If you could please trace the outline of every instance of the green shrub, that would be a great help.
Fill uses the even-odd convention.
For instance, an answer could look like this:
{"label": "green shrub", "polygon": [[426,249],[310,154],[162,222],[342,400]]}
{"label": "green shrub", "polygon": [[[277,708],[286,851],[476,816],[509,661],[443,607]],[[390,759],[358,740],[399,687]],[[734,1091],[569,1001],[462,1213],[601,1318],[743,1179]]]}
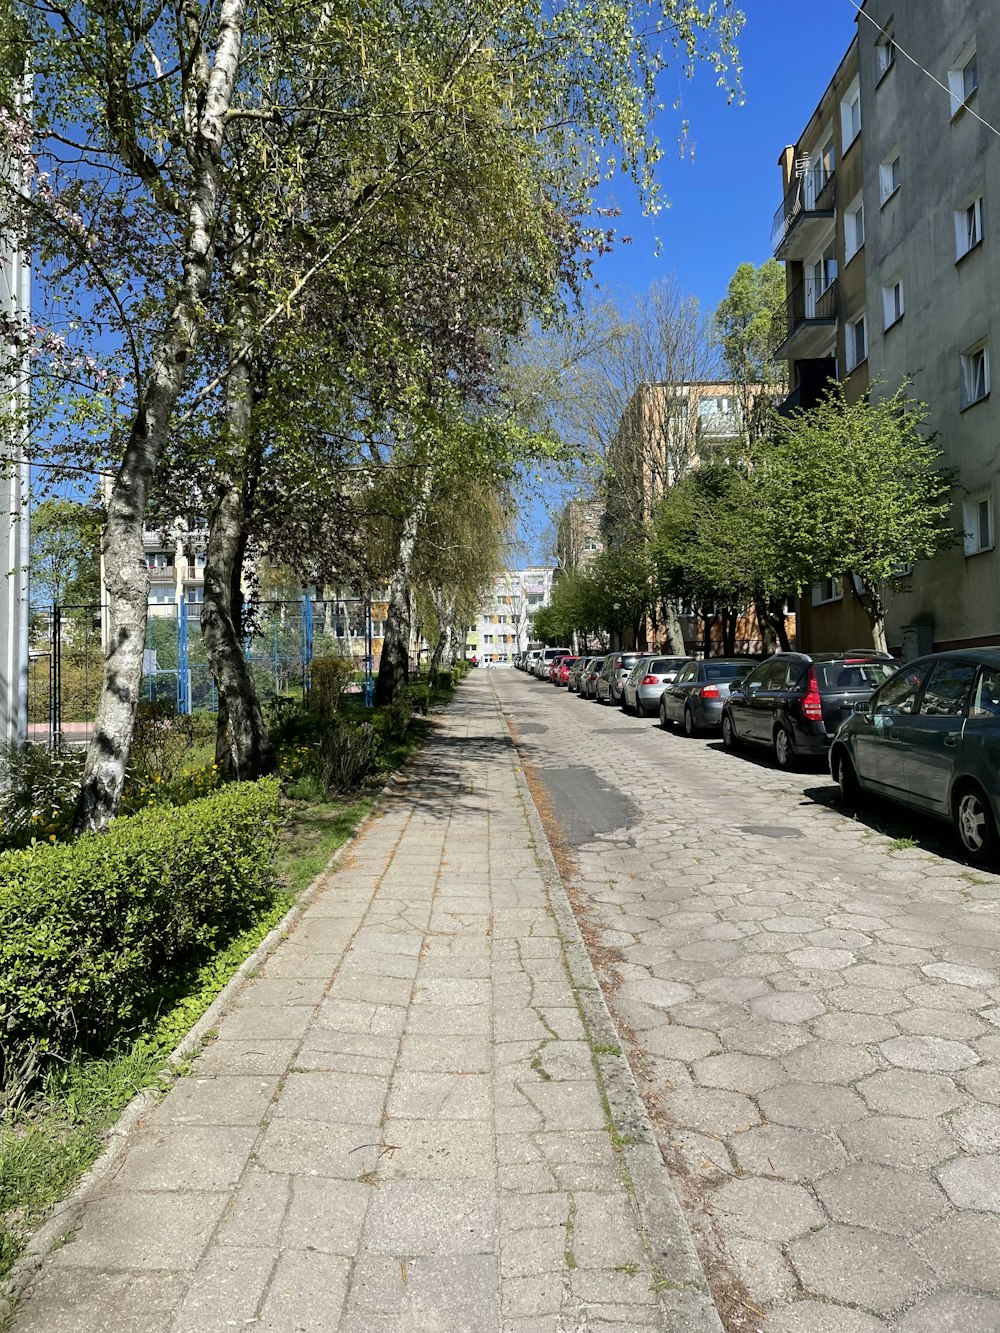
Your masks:
{"label": "green shrub", "polygon": [[341,793],[355,792],[372,770],[375,758],[375,728],[368,722],[353,724],[334,721],[324,730],[319,748],[320,777],[327,791]]}
{"label": "green shrub", "polygon": [[249,924],[275,899],[274,864],[282,818],[276,779],[233,785],[180,808],[160,808],[114,821],[104,834],[86,836],[70,844],[36,845],[0,856],[0,1082],[9,1097],[16,1085],[30,1077],[42,1056],[103,1051],[115,1037],[134,1030],[182,973]]}
{"label": "green shrub", "polygon": [[132,782],[142,785],[157,779],[169,783],[175,779],[185,758],[193,748],[195,741],[195,724],[190,716],[177,713],[174,701],[141,701],[138,706],[129,757],[129,776]]}
{"label": "green shrub", "polygon": [[401,741],[405,739],[413,716],[413,707],[408,692],[403,692],[389,704],[385,711],[386,717],[385,725],[388,735],[395,741]]}
{"label": "green shrub", "polygon": [[46,745],[27,744],[20,747],[6,746],[0,753],[0,850],[25,847],[34,842],[61,840],[69,836],[86,753],[78,747],[52,750]]}
{"label": "green shrub", "polygon": [[426,716],[430,710],[431,696],[430,684],[424,679],[410,684],[406,690],[412,707],[412,711],[422,716]]}
{"label": "green shrub", "polygon": [[355,671],[352,661],[347,658],[336,656],[313,658],[310,669],[311,683],[308,699],[309,705],[315,712],[325,716],[332,716],[338,714],[343,696],[349,685],[354,683]]}

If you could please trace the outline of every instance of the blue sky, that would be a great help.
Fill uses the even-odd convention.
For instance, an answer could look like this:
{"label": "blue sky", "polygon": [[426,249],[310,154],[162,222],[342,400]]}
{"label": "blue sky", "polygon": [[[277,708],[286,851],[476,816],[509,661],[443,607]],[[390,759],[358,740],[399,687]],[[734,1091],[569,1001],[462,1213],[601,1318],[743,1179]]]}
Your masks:
{"label": "blue sky", "polygon": [[[740,44],[744,68],[744,105],[728,104],[708,69],[699,70],[691,82],[665,75],[662,99],[669,105],[656,126],[665,154],[658,171],[662,192],[670,207],[651,220],[643,217],[634,197],[620,187],[614,199],[622,209],[620,234],[633,236],[632,242],[596,262],[595,278],[603,288],[642,290],[670,273],[709,310],[719,302],[734,270],[742,261],[761,263],[770,256],[771,219],[780,202],[779,154],[804,128],[856,31],[856,11],[850,0],[742,0],[747,20]],[[536,560],[549,559],[539,542],[547,521],[544,502],[536,499],[525,505],[522,534]],[[690,121],[688,145],[695,153],[681,160],[677,146],[681,117]],[[677,92],[682,99],[679,113],[668,108]]]}

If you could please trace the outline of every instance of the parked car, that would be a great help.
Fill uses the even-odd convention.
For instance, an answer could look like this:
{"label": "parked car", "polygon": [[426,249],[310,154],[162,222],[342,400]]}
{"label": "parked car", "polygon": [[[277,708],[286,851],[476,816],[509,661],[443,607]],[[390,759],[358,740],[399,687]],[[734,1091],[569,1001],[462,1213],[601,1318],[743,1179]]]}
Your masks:
{"label": "parked car", "polygon": [[596,688],[605,659],[601,657],[596,657],[591,660],[588,671],[580,676],[579,694],[586,699],[597,699]]}
{"label": "parked car", "polygon": [[527,652],[523,666],[523,669],[529,673],[533,673],[534,667],[543,649],[532,649]]}
{"label": "parked car", "polygon": [[824,654],[779,653],[763,662],[740,681],[733,683],[722,710],[722,738],[727,752],[746,742],[772,748],[779,768],[793,767],[797,758],[825,755],[841,723],[850,716],[856,703],[863,702],[894,673],[899,664],[884,654],[874,653]]}
{"label": "parked car", "polygon": [[638,717],[642,717],[657,711],[661,694],[666,686],[675,679],[678,673],[691,659],[683,657],[659,657],[651,655],[640,659],[626,678],[621,693],[621,706],[625,712],[634,711]]}
{"label": "parked car", "polygon": [[599,702],[619,703],[625,681],[636,663],[649,655],[632,652],[612,652],[605,657],[600,677],[598,681],[596,696]]}
{"label": "parked car", "polygon": [[535,665],[535,675],[540,679],[548,679],[548,672],[554,658],[567,655],[570,651],[566,646],[542,649]]}
{"label": "parked car", "polygon": [[582,674],[589,670],[589,665],[595,659],[591,656],[579,656],[569,671],[567,681],[567,688],[569,692],[578,692],[580,689],[580,681]]}
{"label": "parked car", "polygon": [[905,665],[866,701],[859,702],[837,734],[830,752],[831,771],[846,802],[854,803],[869,792],[953,823],[966,856],[977,862],[996,861],[1000,853],[1000,650],[972,649],[930,655]]}
{"label": "parked car", "polygon": [[580,659],[576,656],[563,657],[559,664],[558,675],[554,683],[559,686],[567,687],[569,674],[575,664]]}
{"label": "parked car", "polygon": [[733,684],[743,679],[757,664],[757,658],[711,658],[701,661],[687,662],[662,692],[659,702],[660,725],[665,728],[682,723],[686,735],[693,736],[702,731],[717,730],[721,725],[723,705]]}
{"label": "parked car", "polygon": [[562,662],[566,659],[566,654],[553,657],[549,664],[547,675],[549,682],[554,685],[558,685],[560,682],[559,675]]}

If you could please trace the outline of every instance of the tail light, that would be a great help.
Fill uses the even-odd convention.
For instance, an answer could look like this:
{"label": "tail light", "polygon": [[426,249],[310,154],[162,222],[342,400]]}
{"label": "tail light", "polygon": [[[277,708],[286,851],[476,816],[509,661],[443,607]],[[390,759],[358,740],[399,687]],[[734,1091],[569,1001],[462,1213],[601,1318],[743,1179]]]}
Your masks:
{"label": "tail light", "polygon": [[816,674],[814,668],[810,667],[808,671],[808,678],[807,691],[801,702],[802,713],[808,720],[823,721],[822,699],[819,692]]}
{"label": "tail light", "polygon": [[719,688],[714,685],[705,685],[700,689],[699,694],[701,698],[706,699],[720,698]]}
{"label": "tail light", "polygon": [[655,675],[646,675],[641,682],[642,685],[651,685],[659,683],[659,678]]}

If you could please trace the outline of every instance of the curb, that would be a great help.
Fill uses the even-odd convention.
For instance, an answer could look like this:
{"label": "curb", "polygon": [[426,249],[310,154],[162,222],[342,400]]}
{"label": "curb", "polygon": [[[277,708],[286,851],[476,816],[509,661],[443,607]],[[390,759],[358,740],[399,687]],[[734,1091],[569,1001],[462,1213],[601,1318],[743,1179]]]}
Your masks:
{"label": "curb", "polygon": [[664,1312],[666,1333],[725,1333],[690,1232],[609,1009],[602,992],[524,771],[521,757],[491,679],[490,686],[504,735],[517,760],[515,778],[564,946],[566,962],[592,1046],[603,1048],[594,1058],[623,1161],[624,1173],[656,1273],[662,1277],[658,1294]]}
{"label": "curb", "polygon": [[[159,1101],[160,1089],[148,1088],[134,1095],[108,1133],[107,1145],[67,1197],[55,1205],[41,1224],[32,1231],[24,1251],[0,1286],[0,1329],[5,1329],[19,1301],[51,1251],[61,1243],[67,1232],[75,1230],[83,1207],[118,1170],[128,1148],[130,1137],[145,1115]],[[375,797],[374,807],[353,829],[310,885],[305,888],[283,917],[247,957],[204,1012],[167,1057],[156,1078],[170,1077],[180,1065],[198,1054],[216,1023],[230,1011],[248,979],[283,939],[325,885],[324,880],[379,815],[397,785],[405,781],[405,770],[420,752],[419,748],[401,767],[392,773]]]}

